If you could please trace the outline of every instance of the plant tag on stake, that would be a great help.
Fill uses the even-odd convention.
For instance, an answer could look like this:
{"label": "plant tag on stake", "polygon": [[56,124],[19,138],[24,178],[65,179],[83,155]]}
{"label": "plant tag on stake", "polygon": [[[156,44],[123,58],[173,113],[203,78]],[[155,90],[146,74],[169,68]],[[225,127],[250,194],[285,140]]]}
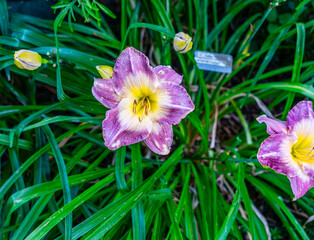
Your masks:
{"label": "plant tag on stake", "polygon": [[231,55],[223,54],[219,54],[205,51],[201,51],[197,50],[195,53],[194,57],[199,69],[209,71],[219,72],[226,73],[230,73],[232,72],[233,58]]}

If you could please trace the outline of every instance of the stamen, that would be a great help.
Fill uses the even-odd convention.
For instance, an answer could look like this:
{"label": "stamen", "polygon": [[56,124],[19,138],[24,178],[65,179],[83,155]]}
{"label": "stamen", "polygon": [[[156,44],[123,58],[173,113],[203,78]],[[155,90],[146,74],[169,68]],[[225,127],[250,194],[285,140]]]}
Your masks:
{"label": "stamen", "polygon": [[[135,100],[134,98],[133,105],[133,113],[137,115],[138,115],[138,118],[139,122],[142,122],[144,117],[147,116],[148,116],[149,113],[151,108],[151,104],[149,99],[148,97],[147,99],[145,94],[143,94],[142,98],[138,100]],[[140,114],[142,116],[139,116]],[[140,102],[137,102],[138,101]]]}
{"label": "stamen", "polygon": [[148,115],[148,106],[146,104],[144,107],[144,111],[146,116]]}
{"label": "stamen", "polygon": [[139,122],[143,122],[142,121],[144,117],[145,111],[145,106],[141,117],[141,119],[139,116]]}
{"label": "stamen", "polygon": [[297,148],[292,151],[292,153],[295,159],[299,159],[297,160],[303,162],[312,161],[314,158],[314,148],[313,146],[308,152],[308,148]]}
{"label": "stamen", "polygon": [[142,101],[142,105],[144,105],[144,104],[146,101],[145,102],[146,98],[145,100],[146,97],[144,92],[143,100]]}
{"label": "stamen", "polygon": [[313,147],[310,152],[306,155],[304,156],[307,156],[311,154],[312,152],[313,154],[310,156],[309,159],[310,160],[314,158],[314,156],[313,150],[314,152],[314,147]]}
{"label": "stamen", "polygon": [[[305,157],[309,155],[313,152],[314,148],[314,146],[309,153],[305,155]],[[312,155],[312,157],[313,157],[313,156]]]}
{"label": "stamen", "polygon": [[134,98],[133,107],[133,113],[136,114],[136,110],[137,104],[136,100]]}
{"label": "stamen", "polygon": [[148,111],[149,113],[151,109],[151,105],[150,100],[147,105],[148,105],[147,109],[148,107]]}

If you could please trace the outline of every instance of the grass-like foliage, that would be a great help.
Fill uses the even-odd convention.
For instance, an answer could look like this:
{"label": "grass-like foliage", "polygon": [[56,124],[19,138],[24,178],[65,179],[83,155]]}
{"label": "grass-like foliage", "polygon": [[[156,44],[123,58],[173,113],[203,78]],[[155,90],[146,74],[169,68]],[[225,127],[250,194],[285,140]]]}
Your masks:
{"label": "grass-like foliage", "polygon": [[[105,6],[107,1],[77,0],[55,2],[55,20],[47,20],[28,15],[9,14],[6,0],[0,0],[0,94],[1,98],[0,115],[0,240],[79,239],[299,239],[313,239],[314,191],[310,190],[301,198],[294,202],[288,178],[260,165],[256,157],[260,143],[268,137],[265,124],[259,124],[254,118],[265,113],[284,120],[292,107],[300,100],[314,100],[313,17],[313,0],[277,1],[280,5],[261,0],[228,0],[218,1],[186,0],[112,1],[113,8]],[[94,77],[100,78],[95,66],[102,65],[113,66],[120,52],[128,46],[132,46],[149,56],[151,66],[169,65],[183,76],[183,83],[195,105],[195,111],[173,128],[174,138],[170,154],[166,156],[156,155],[143,144],[139,143],[112,151],[104,145],[101,124],[107,109],[94,98],[91,92]],[[193,55],[194,50],[202,50],[233,55],[233,72],[229,74],[201,71],[196,67]],[[23,70],[14,66],[13,53],[21,49],[28,49],[38,53],[50,62],[33,71]],[[172,44],[174,34],[183,31],[193,38],[193,49],[185,54],[174,52]]]}

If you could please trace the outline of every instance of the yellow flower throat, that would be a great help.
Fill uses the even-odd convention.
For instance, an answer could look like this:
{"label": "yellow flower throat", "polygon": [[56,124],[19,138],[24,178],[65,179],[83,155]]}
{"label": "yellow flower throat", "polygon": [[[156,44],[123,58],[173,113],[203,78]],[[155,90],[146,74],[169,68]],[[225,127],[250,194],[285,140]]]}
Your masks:
{"label": "yellow flower throat", "polygon": [[314,163],[314,140],[307,136],[305,137],[299,137],[297,142],[292,146],[292,149],[291,153],[294,159],[298,161],[299,162]]}
{"label": "yellow flower throat", "polygon": [[151,103],[149,97],[146,97],[144,93],[143,97],[137,100],[138,99],[134,99],[133,104],[133,113],[138,116],[139,121],[142,122],[144,116],[147,116],[151,109]]}

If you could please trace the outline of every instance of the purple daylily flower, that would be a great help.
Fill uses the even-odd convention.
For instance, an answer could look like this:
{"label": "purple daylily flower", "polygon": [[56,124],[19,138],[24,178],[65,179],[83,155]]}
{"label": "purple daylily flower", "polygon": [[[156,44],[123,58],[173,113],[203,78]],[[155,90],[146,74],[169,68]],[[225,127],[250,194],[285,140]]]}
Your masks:
{"label": "purple daylily flower", "polygon": [[314,114],[312,104],[310,101],[302,101],[289,111],[286,122],[281,121],[268,118],[264,115],[257,118],[258,123],[265,122],[267,126],[267,131],[271,136],[262,143],[257,156],[260,163],[273,169],[278,173],[286,175],[290,180],[293,193],[295,196],[294,200],[295,200],[303,196],[308,190],[314,186]]}
{"label": "purple daylily flower", "polygon": [[172,124],[178,124],[189,113],[194,110],[194,105],[186,90],[180,84],[183,78],[178,74],[169,66],[159,66],[152,68],[149,64],[149,60],[145,55],[131,47],[123,51],[116,61],[112,78],[108,79],[95,79],[92,91],[95,98],[105,106],[111,109],[106,113],[106,117],[103,123],[103,135],[106,146],[113,151],[121,146],[128,145],[144,140],[148,147],[153,151],[161,155],[165,155],[169,153],[173,138]]}

